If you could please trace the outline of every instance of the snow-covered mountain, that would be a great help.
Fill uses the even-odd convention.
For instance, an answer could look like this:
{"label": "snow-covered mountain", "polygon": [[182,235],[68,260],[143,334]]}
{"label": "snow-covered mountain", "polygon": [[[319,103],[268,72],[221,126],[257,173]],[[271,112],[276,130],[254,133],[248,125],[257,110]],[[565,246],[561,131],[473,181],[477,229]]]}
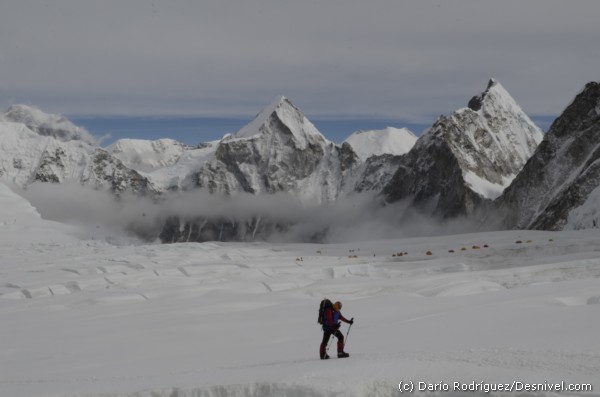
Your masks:
{"label": "snow-covered mountain", "polygon": [[218,143],[215,153],[215,157],[202,166],[196,173],[197,186],[209,189],[211,193],[234,194],[240,192],[256,194],[265,193],[288,192],[295,194],[301,201],[312,205],[334,201],[340,194],[345,174],[351,172],[358,162],[358,158],[348,145],[339,146],[327,140],[296,106],[284,97],[278,97],[249,123],[237,133],[226,137]]}
{"label": "snow-covered mountain", "polygon": [[42,136],[49,136],[65,142],[72,140],[80,140],[92,145],[96,141],[92,135],[83,128],[77,126],[64,117],[59,115],[45,113],[39,109],[31,106],[19,104],[11,106],[4,114],[0,115],[0,121],[20,123],[24,124],[31,130]]}
{"label": "snow-covered mountain", "polygon": [[441,116],[427,132],[421,136],[409,153],[403,156],[399,169],[384,190],[387,201],[392,202],[409,198],[419,206],[427,206],[432,211],[445,217],[472,213],[483,201],[498,197],[520,171],[543,137],[542,131],[534,124],[500,83],[492,79],[483,93],[472,98],[468,107],[459,110],[448,116]]}
{"label": "snow-covered mountain", "polygon": [[158,169],[174,165],[185,151],[190,149],[187,145],[172,139],[145,140],[137,139],[121,139],[106,147],[106,151],[123,162],[127,167],[140,171],[149,172]]}
{"label": "snow-covered mountain", "polygon": [[498,201],[500,207],[505,214],[506,227],[558,230],[564,228],[585,228],[598,227],[600,220],[600,82],[589,82],[558,118],[554,122],[533,156],[525,166],[522,171]]}
{"label": "snow-covered mountain", "polygon": [[[161,201],[170,200],[174,194],[201,193],[225,201],[237,197],[256,197],[255,203],[271,196],[287,197],[293,205],[280,207],[291,211],[332,204],[360,192],[380,194],[390,205],[398,201],[447,218],[471,213],[497,199],[518,173],[522,174],[498,202],[515,215],[507,220],[508,226],[545,228],[590,227],[598,224],[596,203],[600,198],[594,165],[595,149],[593,138],[600,106],[594,96],[597,83],[590,83],[552,127],[552,132],[525,169],[521,171],[544,136],[500,83],[492,79],[483,93],[472,98],[467,106],[447,116],[441,116],[419,140],[407,129],[356,132],[340,146],[328,141],[296,106],[284,97],[278,97],[237,133],[191,148],[173,140],[121,140],[103,150],[82,130],[60,116],[50,115],[26,106],[13,106],[0,120],[0,179],[23,187],[35,181],[56,182],[70,181],[119,193],[129,191],[153,196],[164,193]],[[246,240],[266,237],[293,227],[294,216],[248,211],[194,211],[207,203],[202,201],[186,201],[185,211],[161,213],[160,226],[151,233],[165,241]],[[378,202],[367,197],[375,208]]]}
{"label": "snow-covered mountain", "polygon": [[[117,193],[128,191],[139,193],[155,192],[149,180],[136,171],[128,168],[120,161],[93,143],[83,135],[76,135],[84,130],[50,128],[47,123],[41,130],[33,131],[24,123],[1,121],[0,126],[0,179],[24,187],[34,182],[49,182],[58,183],[66,181],[73,181],[96,188],[104,188]],[[54,120],[59,116],[47,115],[35,111],[36,120]],[[63,121],[59,125],[71,126],[71,122]],[[14,105],[11,109],[24,109]]]}
{"label": "snow-covered mountain", "polygon": [[[334,202],[346,190],[345,180],[350,177],[360,161],[348,144],[337,145],[327,140],[296,106],[284,97],[278,97],[238,132],[197,151],[204,151],[197,156],[204,162],[191,164],[191,173],[184,178],[176,179],[165,177],[165,168],[148,175],[154,180],[168,181],[173,189],[176,183],[182,190],[201,189],[211,193],[233,196],[243,193],[255,195],[263,194],[288,193],[305,205],[315,205]],[[191,236],[206,236],[206,232],[214,238],[228,236],[228,239],[245,239],[248,233],[254,236],[262,230],[270,230],[284,225],[273,226],[276,220],[259,219],[251,216],[247,219],[226,219],[208,220],[204,218],[193,220],[173,220],[164,228],[161,238],[166,241],[188,241]]]}
{"label": "snow-covered mountain", "polygon": [[357,131],[350,135],[344,142],[348,143],[361,160],[365,161],[370,157],[374,155],[382,155],[386,154],[395,155],[401,155],[407,153],[414,145],[418,138],[409,130],[405,128],[400,128],[388,127],[382,130]]}

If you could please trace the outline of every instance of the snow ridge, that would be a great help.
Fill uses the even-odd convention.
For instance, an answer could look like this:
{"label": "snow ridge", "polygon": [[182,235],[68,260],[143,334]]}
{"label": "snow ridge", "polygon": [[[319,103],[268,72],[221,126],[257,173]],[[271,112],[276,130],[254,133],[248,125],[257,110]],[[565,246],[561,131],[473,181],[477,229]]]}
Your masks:
{"label": "snow ridge", "polygon": [[407,153],[414,145],[418,138],[408,128],[401,128],[387,127],[381,130],[358,131],[349,136],[344,142],[348,143],[359,157],[363,161],[374,155],[381,155],[385,154],[400,155]]}

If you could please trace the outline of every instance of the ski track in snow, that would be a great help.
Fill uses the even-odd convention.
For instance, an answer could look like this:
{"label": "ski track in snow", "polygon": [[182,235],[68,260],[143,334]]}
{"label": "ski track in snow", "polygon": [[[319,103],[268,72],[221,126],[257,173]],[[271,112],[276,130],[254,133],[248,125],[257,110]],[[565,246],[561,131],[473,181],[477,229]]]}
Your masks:
{"label": "ski track in snow", "polygon": [[[143,397],[220,396],[398,396],[398,381],[467,381],[596,382],[600,367],[600,349],[597,340],[600,318],[600,231],[560,232],[507,231],[503,232],[327,245],[247,243],[223,243],[113,246],[102,241],[69,239],[52,241],[45,239],[15,245],[1,244],[0,291],[0,349],[0,396],[84,396]],[[349,359],[320,361],[317,354],[321,333],[315,320],[318,302],[324,296],[344,301],[344,315],[357,318],[348,339]],[[12,233],[13,225],[3,225],[0,234]]]}

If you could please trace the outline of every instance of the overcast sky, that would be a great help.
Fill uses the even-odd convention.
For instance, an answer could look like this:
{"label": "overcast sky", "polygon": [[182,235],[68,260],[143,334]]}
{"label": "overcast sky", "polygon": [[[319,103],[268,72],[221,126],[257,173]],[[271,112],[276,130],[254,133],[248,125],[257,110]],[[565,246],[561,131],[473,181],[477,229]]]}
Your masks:
{"label": "overcast sky", "polygon": [[29,103],[49,112],[68,115],[253,116],[277,95],[286,95],[310,117],[396,119],[414,123],[430,122],[438,114],[447,114],[465,105],[471,97],[485,89],[489,77],[496,77],[531,116],[557,116],[587,81],[600,80],[600,1],[509,0],[495,1],[473,0],[400,1],[308,0],[222,0],[166,1],[154,0],[56,0],[50,1],[2,0],[0,6],[0,105],[5,108],[14,103]]}

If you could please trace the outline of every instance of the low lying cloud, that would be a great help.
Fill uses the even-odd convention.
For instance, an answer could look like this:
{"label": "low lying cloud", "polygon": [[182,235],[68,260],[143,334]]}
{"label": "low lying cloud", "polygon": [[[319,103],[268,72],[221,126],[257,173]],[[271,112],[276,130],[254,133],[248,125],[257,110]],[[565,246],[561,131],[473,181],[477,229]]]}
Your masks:
{"label": "low lying cloud", "polygon": [[446,221],[422,214],[405,202],[383,205],[380,199],[370,194],[358,194],[342,198],[334,203],[312,207],[303,206],[296,198],[288,194],[259,195],[241,194],[234,196],[212,195],[202,191],[167,193],[156,200],[125,194],[117,198],[107,191],[88,188],[75,183],[52,184],[34,183],[21,193],[38,209],[43,218],[77,225],[91,232],[101,230],[115,237],[133,235],[145,240],[156,240],[168,220],[178,219],[182,227],[191,222],[196,224],[204,220],[215,222],[246,222],[259,219],[261,225],[270,224],[285,225],[281,228],[270,228],[269,235],[261,234],[259,238],[279,242],[343,242],[470,232],[478,229],[479,225],[472,219],[456,219]]}

